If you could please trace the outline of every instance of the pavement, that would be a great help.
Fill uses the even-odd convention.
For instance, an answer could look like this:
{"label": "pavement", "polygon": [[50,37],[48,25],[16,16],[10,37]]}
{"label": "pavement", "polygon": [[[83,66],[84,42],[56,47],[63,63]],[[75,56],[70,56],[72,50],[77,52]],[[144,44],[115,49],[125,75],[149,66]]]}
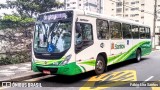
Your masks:
{"label": "pavement", "polygon": [[0,66],[0,81],[13,81],[14,80],[15,82],[16,79],[25,78],[29,76],[32,76],[40,74],[41,73],[36,73],[32,71],[31,70],[31,63],[29,62],[25,62],[27,63],[14,64],[8,65],[4,65]]}

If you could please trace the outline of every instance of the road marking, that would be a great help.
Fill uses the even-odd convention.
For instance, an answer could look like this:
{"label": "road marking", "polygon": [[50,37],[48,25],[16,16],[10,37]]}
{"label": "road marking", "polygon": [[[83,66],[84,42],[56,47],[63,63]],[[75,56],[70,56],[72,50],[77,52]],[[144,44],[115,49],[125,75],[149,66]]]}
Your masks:
{"label": "road marking", "polygon": [[147,79],[144,81],[146,82],[152,79],[154,76],[152,76]]}
{"label": "road marking", "polygon": [[152,90],[160,90],[160,87],[152,87]]}
{"label": "road marking", "polygon": [[23,81],[40,81],[38,80],[49,78],[55,76],[53,75],[47,75],[43,76],[31,79],[25,80]]}
{"label": "road marking", "polygon": [[[141,83],[145,83],[153,78],[155,76],[151,76],[148,78],[143,82]],[[135,87],[138,88],[139,88],[139,86]]]}
{"label": "road marking", "polygon": [[[136,72],[135,70],[123,70],[125,71],[114,72],[102,74],[98,76],[94,76],[89,79],[80,89],[81,90],[94,90],[92,89],[96,90],[99,90],[109,88],[115,86],[123,85],[128,83],[130,82],[124,82],[127,81],[137,81]],[[118,81],[113,83],[111,81]]]}
{"label": "road marking", "polygon": [[[160,90],[160,86],[158,87],[152,87],[151,86],[152,90]],[[158,82],[160,83],[160,79]]]}

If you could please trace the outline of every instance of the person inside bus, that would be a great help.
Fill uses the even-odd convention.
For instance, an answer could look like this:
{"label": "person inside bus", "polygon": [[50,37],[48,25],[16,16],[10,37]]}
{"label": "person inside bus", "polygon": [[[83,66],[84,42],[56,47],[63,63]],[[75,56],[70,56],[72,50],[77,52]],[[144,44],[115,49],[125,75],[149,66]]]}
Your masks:
{"label": "person inside bus", "polygon": [[82,32],[81,25],[80,24],[76,24],[76,45],[80,44],[82,41]]}

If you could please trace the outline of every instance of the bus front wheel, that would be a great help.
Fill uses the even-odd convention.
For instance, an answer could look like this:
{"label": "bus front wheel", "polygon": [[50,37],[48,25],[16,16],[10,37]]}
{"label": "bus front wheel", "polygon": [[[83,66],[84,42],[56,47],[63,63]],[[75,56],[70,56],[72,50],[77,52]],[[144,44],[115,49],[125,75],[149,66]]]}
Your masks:
{"label": "bus front wheel", "polygon": [[103,56],[99,55],[98,56],[96,60],[95,71],[95,72],[97,75],[102,74],[105,70],[105,61]]}

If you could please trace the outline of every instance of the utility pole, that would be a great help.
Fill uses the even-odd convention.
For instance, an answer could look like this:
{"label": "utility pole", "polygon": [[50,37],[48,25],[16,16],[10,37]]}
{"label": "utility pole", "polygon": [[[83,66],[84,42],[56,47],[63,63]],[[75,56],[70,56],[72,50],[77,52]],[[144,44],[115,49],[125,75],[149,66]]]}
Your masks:
{"label": "utility pole", "polygon": [[153,35],[152,39],[153,45],[153,49],[157,48],[155,46],[155,33],[156,25],[157,13],[157,0],[155,0],[154,9],[154,14],[153,27],[153,34],[151,35]]}

